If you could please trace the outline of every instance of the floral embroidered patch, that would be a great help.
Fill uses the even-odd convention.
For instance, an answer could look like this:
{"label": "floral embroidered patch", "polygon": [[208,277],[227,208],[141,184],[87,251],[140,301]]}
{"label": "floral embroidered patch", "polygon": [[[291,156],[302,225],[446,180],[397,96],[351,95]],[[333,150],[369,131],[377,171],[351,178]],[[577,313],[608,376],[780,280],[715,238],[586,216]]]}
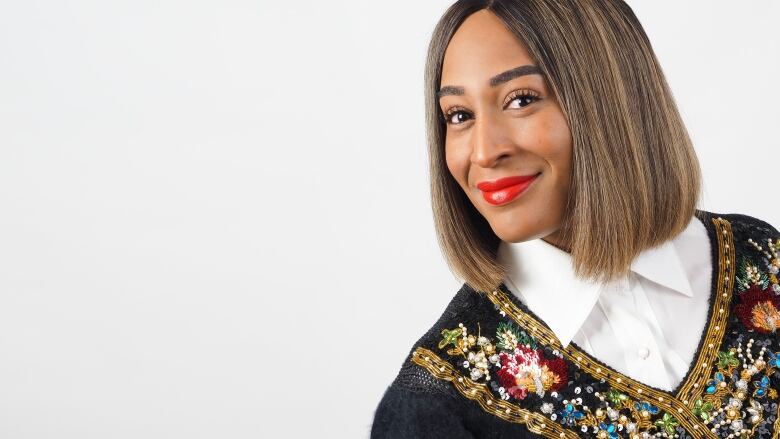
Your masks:
{"label": "floral embroidered patch", "polygon": [[449,355],[460,355],[464,356],[463,367],[470,369],[470,376],[473,381],[482,378],[489,381],[491,377],[491,370],[494,370],[501,384],[502,393],[520,400],[524,399],[530,391],[544,397],[545,392],[558,390],[567,382],[567,365],[561,357],[545,358],[543,350],[538,348],[536,340],[512,324],[500,321],[496,334],[497,343],[483,336],[470,334],[467,328],[461,323],[458,328],[442,331],[443,338],[439,344],[440,349],[451,345],[455,346],[447,351]]}

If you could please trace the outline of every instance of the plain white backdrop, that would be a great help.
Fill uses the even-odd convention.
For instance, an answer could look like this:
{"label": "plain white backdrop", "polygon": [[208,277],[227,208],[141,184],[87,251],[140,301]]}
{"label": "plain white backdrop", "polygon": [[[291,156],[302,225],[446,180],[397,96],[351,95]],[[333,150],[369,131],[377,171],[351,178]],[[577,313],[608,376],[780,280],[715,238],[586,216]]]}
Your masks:
{"label": "plain white backdrop", "polygon": [[[423,65],[430,32],[450,1],[382,2],[348,1],[22,1],[1,0],[0,9],[0,438],[367,438],[376,405],[414,343],[437,318],[462,282],[451,275],[437,247],[429,202],[423,107]],[[746,213],[780,227],[780,26],[780,2],[630,1],[649,35],[682,112],[703,167],[705,194],[700,207],[719,213]]]}

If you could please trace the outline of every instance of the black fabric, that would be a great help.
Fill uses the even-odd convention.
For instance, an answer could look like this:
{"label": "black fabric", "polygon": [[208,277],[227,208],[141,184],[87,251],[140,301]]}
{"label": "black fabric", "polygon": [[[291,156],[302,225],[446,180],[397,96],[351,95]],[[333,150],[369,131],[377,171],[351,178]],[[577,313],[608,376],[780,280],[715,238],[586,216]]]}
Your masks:
{"label": "black fabric", "polygon": [[[486,297],[463,284],[434,325],[416,342],[406,357],[397,376],[384,393],[375,411],[371,434],[371,439],[410,438],[506,438],[543,437],[528,430],[524,424],[505,421],[459,393],[452,383],[435,377],[424,368],[412,362],[412,354],[417,347],[428,348],[460,370],[458,358],[449,356],[437,346],[442,337],[442,330],[457,328],[461,322],[475,335],[478,324],[482,334],[495,334],[499,323],[508,319],[500,314],[495,305]],[[710,219],[720,217],[729,221],[734,239],[736,263],[744,258],[759,265],[763,264],[760,253],[747,242],[748,238],[760,244],[780,238],[777,228],[761,220],[744,214],[721,214],[699,210],[696,215],[705,225],[710,237],[713,265],[712,290],[716,291],[718,251],[717,230]],[[541,413],[539,409],[544,403],[555,403],[558,407],[565,398],[580,397],[584,406],[599,407],[600,402],[595,393],[604,394],[610,390],[609,384],[595,378],[572,363],[567,363],[567,381],[558,392],[546,392],[543,397],[531,392],[524,399],[512,402],[530,411]],[[730,312],[722,346],[723,350],[740,342],[744,347],[748,339],[754,339],[753,350],[754,356],[763,345],[768,353],[780,351],[777,332],[763,334],[746,328],[734,313]],[[751,438],[772,438],[773,426],[777,416],[778,400],[767,397],[762,399],[764,418]],[[575,432],[581,437],[599,437],[595,431],[575,425],[564,425],[565,429]],[[501,289],[523,311],[539,319],[502,284]],[[780,372],[775,371],[770,378],[769,388],[780,389]],[[560,356],[555,350],[540,343],[546,357]],[[715,435],[726,438],[730,432],[726,423]],[[680,438],[693,437],[679,426],[675,432]],[[498,397],[497,379],[489,385]],[[701,342],[694,357],[695,363],[703,347]],[[736,284],[732,302],[739,299]],[[624,430],[614,437],[629,437]],[[555,421],[548,416],[548,421],[562,423],[562,416]],[[715,299],[711,297],[709,316]]]}

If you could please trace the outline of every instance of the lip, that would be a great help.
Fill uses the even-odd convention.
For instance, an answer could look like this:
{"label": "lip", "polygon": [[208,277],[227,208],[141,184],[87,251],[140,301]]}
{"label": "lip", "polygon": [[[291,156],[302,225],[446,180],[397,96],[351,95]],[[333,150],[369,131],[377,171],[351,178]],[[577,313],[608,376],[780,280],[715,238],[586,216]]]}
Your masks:
{"label": "lip", "polygon": [[481,190],[485,201],[493,205],[500,205],[505,204],[515,199],[527,189],[530,184],[542,173],[538,173],[533,175],[524,175],[507,177],[492,181],[484,181],[477,184],[477,188]]}

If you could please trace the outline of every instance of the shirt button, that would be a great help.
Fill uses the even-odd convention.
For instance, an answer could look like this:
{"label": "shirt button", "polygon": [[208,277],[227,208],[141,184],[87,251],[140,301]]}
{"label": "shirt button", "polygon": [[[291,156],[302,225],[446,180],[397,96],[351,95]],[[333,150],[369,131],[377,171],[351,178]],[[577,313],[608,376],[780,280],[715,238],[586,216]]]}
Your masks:
{"label": "shirt button", "polygon": [[643,347],[639,349],[637,353],[642,359],[646,359],[648,357],[650,353],[648,348],[644,347]]}

